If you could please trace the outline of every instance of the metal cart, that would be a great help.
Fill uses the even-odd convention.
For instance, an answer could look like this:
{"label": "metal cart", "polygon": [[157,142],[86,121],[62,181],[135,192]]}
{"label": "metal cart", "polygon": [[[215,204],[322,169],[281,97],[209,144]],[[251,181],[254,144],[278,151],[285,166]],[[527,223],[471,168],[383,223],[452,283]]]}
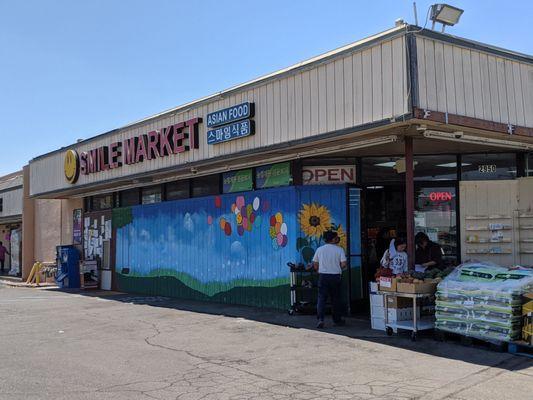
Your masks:
{"label": "metal cart", "polygon": [[[434,316],[418,319],[417,314],[417,310],[418,306],[417,301],[423,298],[432,297],[433,293],[406,293],[396,292],[380,291],[378,293],[384,296],[385,313],[385,326],[387,335],[391,336],[396,329],[411,330],[411,340],[416,341],[418,331],[434,329],[435,324],[434,320]],[[411,298],[413,307],[413,320],[397,321],[394,323],[389,323],[388,312],[388,304],[387,297],[398,297]]]}
{"label": "metal cart", "polygon": [[[292,263],[288,263],[290,270],[290,307],[288,311],[289,315],[293,315],[296,313],[304,313],[308,312],[311,313],[316,311],[316,302],[312,301],[311,294],[316,287],[315,279],[316,277],[316,272],[312,269],[307,268],[302,264],[296,265]],[[302,300],[303,294],[304,291],[311,292],[308,300]],[[303,285],[304,277],[306,277],[307,285]]]}

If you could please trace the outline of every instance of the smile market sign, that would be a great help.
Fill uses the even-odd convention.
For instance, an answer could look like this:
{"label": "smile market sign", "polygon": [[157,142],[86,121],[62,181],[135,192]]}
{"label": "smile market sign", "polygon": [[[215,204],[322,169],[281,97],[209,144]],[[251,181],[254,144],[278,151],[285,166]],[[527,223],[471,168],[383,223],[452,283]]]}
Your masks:
{"label": "smile market sign", "polygon": [[[156,130],[117,142],[95,148],[79,153],[74,148],[66,151],[64,161],[64,174],[67,181],[72,184],[76,183],[80,175],[88,175],[100,172],[159,158],[182,153],[199,148],[199,141],[198,128],[203,118],[195,118],[168,126],[160,130]],[[214,128],[207,131],[207,144],[216,144],[248,136],[254,134],[254,121],[250,118],[254,117],[254,103],[246,102],[207,114],[207,128]]]}
{"label": "smile market sign", "polygon": [[187,152],[199,148],[198,127],[202,120],[201,118],[195,118],[169,126],[157,131],[153,131],[126,139],[120,142],[114,142],[109,145],[101,146],[79,154],[74,150],[68,150],[65,155],[64,162],[64,171],[66,180],[72,184],[76,182],[80,174],[87,175],[113,169],[120,168],[124,165],[130,165],[171,155]]}

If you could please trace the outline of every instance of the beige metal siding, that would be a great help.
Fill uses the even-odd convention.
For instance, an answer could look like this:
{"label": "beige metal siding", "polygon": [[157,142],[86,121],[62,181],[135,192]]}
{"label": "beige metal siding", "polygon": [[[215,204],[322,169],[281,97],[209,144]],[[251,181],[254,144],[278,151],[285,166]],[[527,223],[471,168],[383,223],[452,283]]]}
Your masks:
{"label": "beige metal siding", "polygon": [[0,217],[5,217],[22,214],[23,194],[23,189],[20,188],[0,193],[0,197],[3,203],[3,208],[1,213],[0,211]]}
{"label": "beige metal siding", "polygon": [[477,118],[502,123],[528,127],[533,127],[533,65],[493,55],[486,52],[466,48],[432,39],[417,37],[416,41],[417,49],[419,101],[420,108]]}
{"label": "beige metal siding", "polygon": [[[236,154],[240,152],[313,136],[401,115],[408,112],[407,99],[405,38],[401,36],[393,39],[389,39],[366,48],[345,53],[274,80],[243,87],[236,91],[171,116],[163,116],[155,118],[86,143],[80,143],[75,149],[80,152],[162,128],[174,123],[197,117],[205,118],[199,128],[200,148],[183,153],[93,174],[80,176],[76,185],[94,184],[108,180],[196,161],[205,160],[218,156]],[[210,112],[237,104],[244,101],[255,102],[256,108],[255,121],[257,133],[253,136],[216,145],[206,145],[206,115]],[[63,175],[63,152],[59,152],[34,160],[30,165],[30,187],[31,195],[70,188]]]}

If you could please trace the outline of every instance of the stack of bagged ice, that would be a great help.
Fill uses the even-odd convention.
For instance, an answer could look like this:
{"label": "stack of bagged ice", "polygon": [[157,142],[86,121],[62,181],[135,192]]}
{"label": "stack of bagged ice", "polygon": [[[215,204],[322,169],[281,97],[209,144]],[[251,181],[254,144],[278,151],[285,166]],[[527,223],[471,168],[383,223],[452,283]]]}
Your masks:
{"label": "stack of bagged ice", "polygon": [[485,262],[471,262],[459,266],[438,285],[436,297],[436,328],[442,330],[483,339],[507,341],[519,338],[521,333],[521,294],[533,291],[533,269],[521,267],[508,268]]}

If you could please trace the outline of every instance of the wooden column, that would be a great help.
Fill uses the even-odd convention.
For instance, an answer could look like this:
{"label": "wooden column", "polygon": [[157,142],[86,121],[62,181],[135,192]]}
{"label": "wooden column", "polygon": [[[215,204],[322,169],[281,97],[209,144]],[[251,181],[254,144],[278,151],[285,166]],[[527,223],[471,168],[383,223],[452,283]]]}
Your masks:
{"label": "wooden column", "polygon": [[413,141],[412,137],[405,137],[405,166],[406,170],[405,174],[406,212],[406,226],[407,244],[408,262],[409,268],[414,268],[414,262],[415,247],[414,238],[414,179],[413,156]]}

